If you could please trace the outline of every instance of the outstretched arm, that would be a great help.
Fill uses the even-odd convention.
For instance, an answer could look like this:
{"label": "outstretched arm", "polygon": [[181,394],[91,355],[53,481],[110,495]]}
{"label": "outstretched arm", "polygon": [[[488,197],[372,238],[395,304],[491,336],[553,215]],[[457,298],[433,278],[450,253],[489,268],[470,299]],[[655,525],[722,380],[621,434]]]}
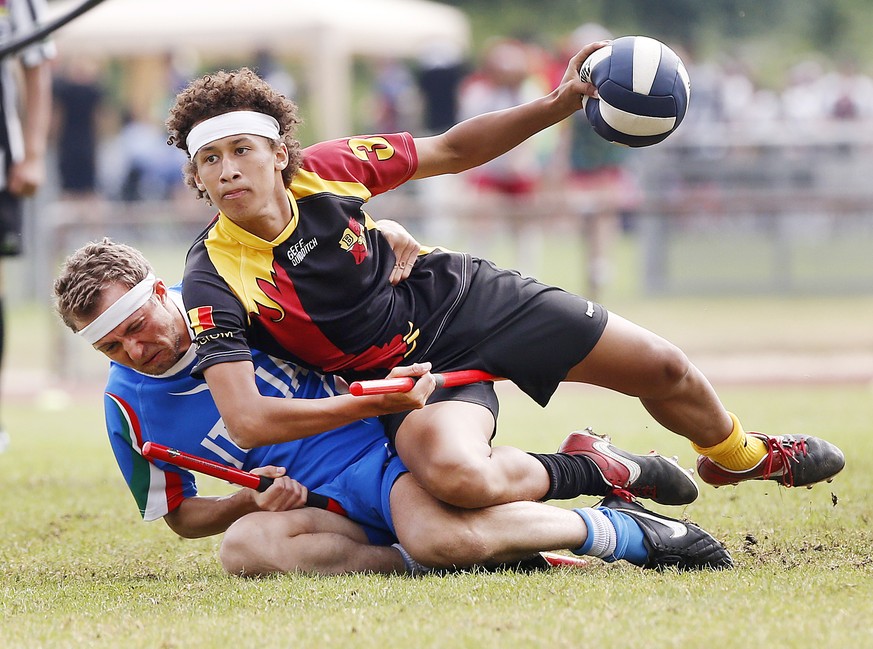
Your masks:
{"label": "outstretched arm", "polygon": [[434,378],[429,372],[430,363],[394,368],[388,376],[421,376],[411,392],[363,397],[357,397],[346,394],[319,399],[288,399],[262,396],[257,388],[253,367],[251,361],[236,361],[216,364],[205,369],[204,374],[210,390],[231,438],[240,448],[250,448],[304,438],[366,418],[421,408],[436,386]]}
{"label": "outstretched arm", "polygon": [[458,173],[483,164],[505,153],[540,131],[561,121],[582,108],[582,95],[595,96],[596,90],[592,84],[581,82],[578,69],[591,53],[607,44],[607,41],[599,41],[588,45],[571,59],[561,83],[548,95],[518,106],[503,110],[482,114],[459,123],[441,135],[415,139],[419,163],[414,178],[423,178],[441,174]]}

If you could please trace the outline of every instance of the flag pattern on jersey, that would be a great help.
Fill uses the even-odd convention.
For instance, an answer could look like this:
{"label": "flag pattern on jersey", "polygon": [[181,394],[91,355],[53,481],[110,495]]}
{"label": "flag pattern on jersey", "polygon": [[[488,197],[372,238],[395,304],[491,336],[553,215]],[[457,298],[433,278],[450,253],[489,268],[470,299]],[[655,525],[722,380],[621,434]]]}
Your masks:
{"label": "flag pattern on jersey", "polygon": [[211,306],[204,306],[189,310],[187,314],[189,322],[196,335],[209,330],[215,328],[215,324],[213,320],[213,310]]}
{"label": "flag pattern on jersey", "polygon": [[[184,498],[183,487],[181,477],[176,473],[163,471],[141,456],[143,443],[140,423],[134,410],[129,404],[117,395],[106,393],[107,402],[107,410],[114,404],[120,425],[118,434],[137,452],[129,455],[129,467],[122,467],[123,472],[129,475],[128,481],[142,517],[146,520],[156,520],[176,508]],[[107,411],[107,421],[111,419],[111,413]]]}

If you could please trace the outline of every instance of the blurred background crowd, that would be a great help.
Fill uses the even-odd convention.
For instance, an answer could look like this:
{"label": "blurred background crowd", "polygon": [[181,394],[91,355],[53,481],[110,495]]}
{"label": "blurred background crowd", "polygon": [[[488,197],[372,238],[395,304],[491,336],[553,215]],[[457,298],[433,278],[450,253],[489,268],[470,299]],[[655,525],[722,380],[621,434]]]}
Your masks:
{"label": "blurred background crowd", "polygon": [[[190,58],[169,56],[153,63],[165,73],[164,86],[145,104],[139,95],[127,96],[118,78],[131,72],[118,60],[66,52],[54,62],[55,121],[51,141],[57,154],[58,186],[71,198],[95,193],[110,200],[130,201],[171,197],[179,184],[179,153],[166,145],[165,109],[176,92],[190,79],[212,68],[249,65],[306,108],[307,88],[297,77],[298,62],[281,60],[267,49],[253,52],[250,58],[208,64]],[[353,133],[370,133],[406,130],[418,135],[443,131],[462,118],[524,102],[548,92],[563,77],[569,57],[585,43],[617,35],[605,26],[589,22],[547,43],[523,37],[492,35],[475,51],[464,51],[456,44],[430,43],[417,58],[366,58],[355,62],[355,92],[351,116]],[[686,143],[709,132],[712,145],[723,124],[742,124],[745,139],[751,141],[759,132],[778,140],[781,131],[826,129],[844,122],[860,122],[873,118],[873,78],[854,62],[803,59],[787,70],[782,80],[771,79],[765,88],[742,60],[696,61],[678,45],[671,43],[686,63],[692,80],[692,101],[685,126],[666,145]],[[626,160],[628,152],[590,137],[582,114],[579,120],[548,131],[500,162],[470,175],[473,186],[508,193],[526,193],[542,182],[545,175],[608,166]]]}
{"label": "blurred background crowd", "polygon": [[[193,78],[217,68],[252,67],[301,105],[303,145],[345,135],[407,130],[418,136],[444,131],[462,118],[524,102],[550,91],[565,73],[569,57],[590,41],[635,33],[660,38],[680,54],[689,71],[693,91],[684,124],[662,144],[644,149],[629,149],[603,141],[592,132],[583,113],[544,132],[498,160],[463,175],[412,183],[371,202],[372,215],[402,221],[423,243],[467,250],[607,303],[616,296],[867,293],[872,290],[873,188],[866,175],[873,166],[873,64],[846,43],[873,42],[862,30],[861,3],[763,1],[747,7],[719,1],[705,7],[683,0],[652,3],[555,0],[547,13],[534,3],[481,1],[436,3],[423,0],[291,2],[256,0],[243,15],[227,1],[109,0],[54,34],[59,54],[52,60],[53,118],[49,141],[48,180],[29,209],[25,254],[13,261],[7,290],[12,300],[46,303],[58,261],[83,242],[106,234],[144,249],[167,277],[180,271],[187,245],[213,213],[181,183],[182,152],[166,143],[164,120],[173,96]],[[78,0],[51,0],[50,11],[59,16]],[[802,38],[770,28],[809,30]],[[59,329],[55,348],[70,345]]]}
{"label": "blurred background crowd", "polygon": [[[591,131],[583,113],[543,133],[504,156],[459,178],[442,179],[401,190],[408,195],[385,198],[383,210],[409,224],[428,243],[458,242],[485,256],[495,256],[507,237],[514,252],[507,262],[533,274],[542,271],[543,236],[570,229],[586,252],[577,288],[598,299],[612,279],[611,249],[615,238],[635,230],[639,214],[664,217],[644,225],[641,281],[648,292],[683,291],[683,270],[670,271],[670,243],[675,238],[674,225],[697,218],[697,232],[713,219],[722,227],[727,203],[744,205],[741,215],[810,212],[809,189],[819,187],[828,204],[844,212],[854,212],[853,202],[867,201],[867,183],[859,172],[867,158],[873,107],[873,78],[850,59],[807,55],[766,78],[743,58],[724,55],[698,59],[680,43],[668,42],[684,59],[692,80],[692,97],[685,123],[667,142],[647,150],[632,150],[604,142]],[[320,123],[319,79],[300,58],[260,47],[245,55],[199,57],[194,48],[137,57],[82,54],[72,47],[56,59],[54,69],[55,120],[51,138],[56,179],[44,193],[44,200],[78,201],[94,199],[121,203],[177,201],[170,209],[186,216],[196,207],[181,182],[182,153],[167,144],[163,122],[171,97],[193,77],[214,68],[252,67],[300,104],[304,118],[303,144],[344,134],[407,131],[420,135],[439,132],[472,115],[521,103],[548,92],[560,80],[573,53],[588,42],[624,34],[611,27],[590,21],[551,33],[485,34],[479,39],[465,31],[463,39],[425,40],[402,55],[369,54],[351,57],[346,109],[333,124]],[[784,272],[763,284],[755,278],[753,286],[785,290],[806,287]],[[732,221],[744,238],[752,225],[738,217]],[[754,263],[777,267],[790,265],[790,259]],[[773,225],[762,225],[764,238],[772,235]],[[700,290],[710,290],[718,281],[702,283]],[[837,193],[849,203],[829,200]]]}

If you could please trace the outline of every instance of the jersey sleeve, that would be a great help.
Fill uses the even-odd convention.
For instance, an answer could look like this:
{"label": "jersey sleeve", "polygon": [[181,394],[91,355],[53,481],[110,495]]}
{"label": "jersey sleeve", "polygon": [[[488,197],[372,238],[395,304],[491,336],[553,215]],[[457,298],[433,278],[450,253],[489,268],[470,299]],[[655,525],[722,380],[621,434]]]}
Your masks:
{"label": "jersey sleeve", "polygon": [[[25,36],[35,31],[45,22],[48,6],[45,0],[20,0],[22,1],[8,3],[8,7],[15,37]],[[21,49],[18,55],[23,65],[27,67],[33,67],[55,57],[56,49],[52,40],[44,39],[33,43]]]}
{"label": "jersey sleeve", "polygon": [[252,357],[246,334],[248,316],[245,309],[216,268],[210,256],[204,241],[200,240],[193,245],[186,260],[182,293],[188,321],[194,333],[194,342],[197,348],[198,362],[191,373],[199,379],[206,368],[219,363],[235,361],[250,361]]}
{"label": "jersey sleeve", "polygon": [[323,142],[304,149],[303,170],[316,174],[325,181],[355,182],[366,188],[371,197],[392,190],[410,179],[417,169],[418,161],[413,137],[407,132],[383,135],[368,135],[345,138]]}
{"label": "jersey sleeve", "polygon": [[157,520],[177,508],[185,498],[197,495],[195,480],[191,472],[165,464],[163,469],[142,457],[142,446],[149,437],[148,432],[143,430],[143,419],[129,400],[108,391],[104,395],[105,421],[112,449],[121,472],[138,506],[141,515],[145,521]]}

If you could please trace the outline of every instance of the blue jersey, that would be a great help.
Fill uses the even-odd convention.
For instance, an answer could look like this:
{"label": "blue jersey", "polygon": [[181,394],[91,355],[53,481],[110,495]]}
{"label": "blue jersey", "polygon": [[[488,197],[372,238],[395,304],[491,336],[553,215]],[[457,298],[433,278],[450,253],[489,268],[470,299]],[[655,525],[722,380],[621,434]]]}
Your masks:
{"label": "blue jersey", "polygon": [[[368,419],[304,439],[245,450],[237,446],[229,437],[205,381],[191,377],[196,355],[193,345],[184,357],[161,377],[148,376],[116,363],[111,364],[104,400],[106,422],[112,448],[120,468],[145,520],[157,519],[178,507],[183,499],[197,495],[195,476],[187,470],[159,461],[152,463],[141,456],[144,442],[152,441],[201,457],[245,470],[270,465],[286,467],[288,475],[312,490],[337,500],[354,520],[362,524],[373,542],[392,542],[393,533],[388,502],[391,485],[406,469],[387,446],[383,428],[377,419]],[[337,393],[332,379],[253,350],[257,387],[262,395],[277,398],[325,398]],[[181,298],[175,286],[170,295],[181,308]]]}

